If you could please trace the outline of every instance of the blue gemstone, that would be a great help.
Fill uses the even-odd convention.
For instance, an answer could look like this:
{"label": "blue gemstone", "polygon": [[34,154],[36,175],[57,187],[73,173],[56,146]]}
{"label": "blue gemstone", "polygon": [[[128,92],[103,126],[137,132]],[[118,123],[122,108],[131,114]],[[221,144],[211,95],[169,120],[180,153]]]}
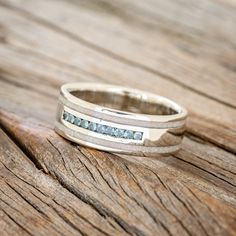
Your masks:
{"label": "blue gemstone", "polygon": [[96,131],[97,125],[96,123],[91,122],[89,125],[89,130],[94,131]]}
{"label": "blue gemstone", "polygon": [[82,120],[81,123],[81,127],[85,128],[86,130],[89,126],[89,121],[85,120]]}
{"label": "blue gemstone", "polygon": [[105,132],[105,134],[110,135],[112,135],[113,129],[113,127],[109,126],[107,126]]}
{"label": "blue gemstone", "polygon": [[110,136],[115,136],[115,134],[116,128],[110,126],[109,125],[106,129],[105,133]]}
{"label": "blue gemstone", "polygon": [[141,140],[142,138],[142,133],[140,132],[135,132],[134,135],[134,139],[137,140]]}
{"label": "blue gemstone", "polygon": [[112,127],[111,136],[115,136],[115,134],[116,128]]}
{"label": "blue gemstone", "polygon": [[81,119],[78,117],[76,117],[74,121],[74,124],[78,126],[80,126],[81,122]]}
{"label": "blue gemstone", "polygon": [[103,134],[106,132],[106,126],[104,125],[99,124],[98,126],[97,124],[97,132]]}
{"label": "blue gemstone", "polygon": [[71,114],[69,114],[68,117],[67,121],[73,124],[74,120],[75,120],[75,116]]}
{"label": "blue gemstone", "polygon": [[122,129],[117,128],[116,130],[115,128],[114,135],[116,137],[121,138],[124,134],[125,131]]}
{"label": "blue gemstone", "polygon": [[134,138],[134,134],[133,131],[128,130],[127,129],[124,133],[123,137],[127,139],[133,139]]}
{"label": "blue gemstone", "polygon": [[63,119],[67,121],[69,116],[69,113],[65,111],[64,111],[63,115]]}

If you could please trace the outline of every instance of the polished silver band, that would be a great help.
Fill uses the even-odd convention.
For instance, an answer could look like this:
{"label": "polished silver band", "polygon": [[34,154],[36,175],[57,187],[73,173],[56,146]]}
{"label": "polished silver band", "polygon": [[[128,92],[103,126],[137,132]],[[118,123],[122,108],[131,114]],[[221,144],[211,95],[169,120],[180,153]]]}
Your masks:
{"label": "polished silver band", "polygon": [[154,94],[134,89],[112,85],[91,83],[70,83],[62,86],[60,93],[55,128],[56,132],[66,138],[79,144],[106,151],[135,155],[146,156],[155,156],[159,154],[167,154],[175,152],[179,150],[185,128],[185,122],[187,115],[187,111],[182,107],[168,99]]}

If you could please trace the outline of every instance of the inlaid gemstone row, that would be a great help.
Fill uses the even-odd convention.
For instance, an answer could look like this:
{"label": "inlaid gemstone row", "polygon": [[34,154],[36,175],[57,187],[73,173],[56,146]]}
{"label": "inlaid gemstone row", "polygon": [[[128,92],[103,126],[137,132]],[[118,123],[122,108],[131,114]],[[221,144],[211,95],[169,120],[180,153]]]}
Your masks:
{"label": "inlaid gemstone row", "polygon": [[86,120],[73,115],[68,112],[64,111],[63,114],[63,119],[68,122],[79,127],[90,130],[91,131],[110,136],[120,138],[138,140],[142,140],[143,134],[143,132],[129,130],[117,128],[110,126],[104,125]]}

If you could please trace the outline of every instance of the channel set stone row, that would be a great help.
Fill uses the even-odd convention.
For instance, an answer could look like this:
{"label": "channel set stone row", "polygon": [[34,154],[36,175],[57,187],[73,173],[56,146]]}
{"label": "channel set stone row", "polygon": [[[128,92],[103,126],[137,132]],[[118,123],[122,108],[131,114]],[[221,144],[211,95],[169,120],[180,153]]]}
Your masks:
{"label": "channel set stone row", "polygon": [[142,140],[143,134],[143,132],[128,130],[117,128],[110,126],[104,125],[86,120],[73,115],[66,111],[64,111],[63,114],[62,119],[72,124],[82,128],[87,129],[91,131],[110,136],[120,138],[138,140]]}

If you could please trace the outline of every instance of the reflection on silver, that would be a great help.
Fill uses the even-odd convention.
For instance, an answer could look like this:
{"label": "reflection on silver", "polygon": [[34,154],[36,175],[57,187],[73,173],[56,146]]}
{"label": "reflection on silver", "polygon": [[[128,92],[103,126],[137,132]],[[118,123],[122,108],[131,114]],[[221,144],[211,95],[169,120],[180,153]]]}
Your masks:
{"label": "reflection on silver", "polygon": [[185,122],[187,115],[187,111],[182,107],[168,99],[154,94],[134,89],[105,84],[83,83],[70,83],[62,86],[59,101],[55,129],[62,136],[77,143],[102,150],[134,155],[151,156],[155,156],[159,154],[168,154],[177,151],[180,147],[185,127]]}

